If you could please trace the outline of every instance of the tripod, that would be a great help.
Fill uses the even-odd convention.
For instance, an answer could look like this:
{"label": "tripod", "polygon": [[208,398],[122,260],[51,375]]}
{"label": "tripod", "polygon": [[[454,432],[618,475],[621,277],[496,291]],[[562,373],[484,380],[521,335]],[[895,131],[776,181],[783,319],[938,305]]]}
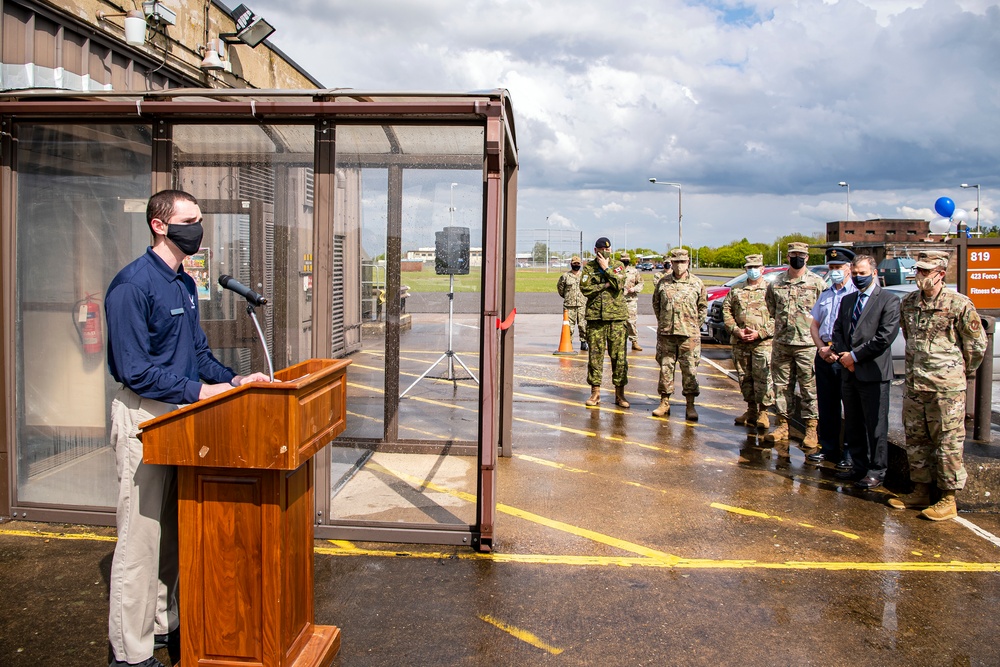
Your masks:
{"label": "tripod", "polygon": [[457,389],[457,381],[464,378],[456,378],[454,362],[458,362],[478,385],[480,382],[452,348],[453,344],[454,274],[449,274],[450,282],[448,295],[449,302],[448,325],[448,348],[431,366],[400,394],[400,399],[404,396],[433,370],[439,364],[444,360],[448,360],[448,376],[433,378],[453,381],[453,387]]}

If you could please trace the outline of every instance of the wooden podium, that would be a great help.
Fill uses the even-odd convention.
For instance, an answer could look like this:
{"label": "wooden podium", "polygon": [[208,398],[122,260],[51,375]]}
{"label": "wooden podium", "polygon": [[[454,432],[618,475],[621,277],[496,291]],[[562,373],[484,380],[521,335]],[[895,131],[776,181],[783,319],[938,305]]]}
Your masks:
{"label": "wooden podium", "polygon": [[251,383],[142,423],[140,435],[146,463],[178,466],[181,660],[182,667],[324,667],[332,661],[340,647],[340,629],[314,624],[313,526],[315,517],[312,456],[345,429],[346,369],[350,360],[311,359],[275,373],[275,383]]}

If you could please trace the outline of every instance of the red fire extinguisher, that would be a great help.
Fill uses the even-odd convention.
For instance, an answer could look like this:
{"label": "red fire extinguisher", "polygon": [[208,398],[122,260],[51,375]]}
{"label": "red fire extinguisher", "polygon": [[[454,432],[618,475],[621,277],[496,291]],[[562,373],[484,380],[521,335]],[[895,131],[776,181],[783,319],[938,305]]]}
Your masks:
{"label": "red fire extinguisher", "polygon": [[103,341],[100,306],[98,302],[94,300],[91,293],[74,304],[73,315],[74,324],[79,334],[84,353],[89,355],[100,354],[103,350]]}

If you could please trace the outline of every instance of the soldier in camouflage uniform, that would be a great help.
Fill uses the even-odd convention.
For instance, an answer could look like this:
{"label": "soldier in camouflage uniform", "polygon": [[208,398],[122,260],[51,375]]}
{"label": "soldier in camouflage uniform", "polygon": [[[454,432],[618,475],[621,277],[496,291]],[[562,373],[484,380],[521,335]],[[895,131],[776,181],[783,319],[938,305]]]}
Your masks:
{"label": "soldier in camouflage uniform", "polygon": [[589,346],[588,381],[592,390],[591,397],[585,401],[587,406],[599,405],[605,350],[610,355],[612,369],[612,381],[615,387],[615,403],[624,409],[630,406],[624,395],[624,389],[628,381],[628,367],[626,355],[626,327],[628,313],[624,297],[625,269],[621,262],[613,259],[608,238],[600,237],[595,244],[595,258],[583,267],[580,282],[580,290],[587,300],[585,313],[587,322],[586,330]]}
{"label": "soldier in camouflage uniform", "polygon": [[580,351],[587,351],[585,309],[587,301],[580,289],[581,268],[582,264],[580,256],[573,256],[571,260],[571,270],[562,274],[557,283],[557,292],[564,300],[564,306],[572,332],[573,328],[577,329],[580,342]]}
{"label": "soldier in camouflage uniform", "polygon": [[[972,379],[984,355],[987,341],[981,319],[969,298],[944,286],[949,253],[940,251],[921,251],[916,262],[918,291],[908,294],[901,302],[901,329],[906,340],[905,355],[905,387],[903,405],[905,444],[914,492],[888,501],[893,508],[924,508],[922,515],[932,520],[942,520],[957,517],[955,493],[964,487],[966,476],[963,460],[967,379]],[[943,492],[940,501],[931,506],[930,490],[933,482]]]}
{"label": "soldier in camouflage uniform", "polygon": [[652,296],[652,306],[657,319],[656,361],[660,366],[658,388],[661,399],[659,407],[653,410],[653,415],[658,417],[670,415],[669,397],[672,393],[676,365],[680,365],[682,380],[682,392],[686,399],[686,419],[696,421],[698,417],[694,404],[695,397],[699,395],[700,390],[696,375],[696,369],[700,362],[700,328],[707,312],[707,298],[706,289],[702,281],[688,272],[689,260],[688,251],[682,248],[674,248],[670,254],[671,272],[665,274],[658,280]]}
{"label": "soldier in camouflage uniform", "polygon": [[748,276],[747,282],[732,289],[726,296],[722,305],[723,322],[732,342],[732,355],[742,394],[748,406],[746,411],[735,419],[735,424],[765,429],[770,426],[766,410],[773,402],[770,367],[771,359],[771,341],[774,331],[773,323],[765,300],[767,284],[763,277],[763,256],[759,254],[747,255],[745,266]]}
{"label": "soldier in camouflage uniform", "polygon": [[768,285],[765,299],[774,323],[774,335],[771,362],[771,371],[775,395],[776,427],[764,437],[766,442],[783,442],[789,438],[789,411],[794,399],[794,388],[797,381],[800,389],[801,414],[806,423],[806,431],[802,441],[803,449],[807,454],[815,453],[819,446],[817,429],[818,419],[814,362],[816,348],[811,335],[812,309],[818,297],[826,287],[825,282],[806,267],[808,244],[800,242],[793,242],[788,245],[789,268]]}
{"label": "soldier in camouflage uniform", "polygon": [[620,260],[626,268],[625,299],[628,311],[628,320],[627,329],[628,337],[631,342],[631,350],[636,351],[643,351],[637,340],[638,332],[637,324],[638,302],[638,294],[643,291],[644,283],[641,274],[636,267],[630,265],[630,258],[627,252],[621,252]]}

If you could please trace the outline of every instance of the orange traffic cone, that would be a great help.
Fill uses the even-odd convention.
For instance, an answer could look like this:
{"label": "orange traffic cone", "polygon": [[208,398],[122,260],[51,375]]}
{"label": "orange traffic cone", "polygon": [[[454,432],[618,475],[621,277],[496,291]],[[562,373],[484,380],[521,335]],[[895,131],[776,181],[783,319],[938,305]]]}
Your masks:
{"label": "orange traffic cone", "polygon": [[572,332],[568,317],[568,311],[564,310],[564,315],[562,331],[558,350],[553,353],[555,355],[575,355],[578,353],[572,349]]}

